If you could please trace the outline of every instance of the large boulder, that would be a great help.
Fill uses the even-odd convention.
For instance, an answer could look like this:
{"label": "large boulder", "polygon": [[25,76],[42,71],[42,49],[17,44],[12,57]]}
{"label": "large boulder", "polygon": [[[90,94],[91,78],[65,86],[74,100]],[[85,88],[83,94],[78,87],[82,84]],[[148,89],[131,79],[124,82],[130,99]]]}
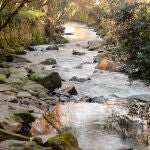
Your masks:
{"label": "large boulder", "polygon": [[64,133],[57,135],[56,136],[49,139],[48,140],[45,144],[45,146],[49,146],[52,147],[53,150],[80,150],[77,139],[74,137],[74,135],[68,132],[64,132]]}
{"label": "large boulder", "polygon": [[104,59],[100,61],[95,68],[96,69],[105,70],[110,71],[114,71],[112,72],[118,71],[117,67],[113,62],[106,59]]}
{"label": "large boulder", "polygon": [[40,64],[46,65],[50,65],[57,64],[56,59],[52,58],[47,58],[46,60],[41,62]]}
{"label": "large boulder", "polygon": [[60,73],[44,70],[38,70],[38,71],[32,74],[31,73],[30,79],[37,82],[38,83],[39,83],[49,90],[51,93],[54,89],[59,88],[60,88],[62,84],[61,82],[61,78],[59,74]]}

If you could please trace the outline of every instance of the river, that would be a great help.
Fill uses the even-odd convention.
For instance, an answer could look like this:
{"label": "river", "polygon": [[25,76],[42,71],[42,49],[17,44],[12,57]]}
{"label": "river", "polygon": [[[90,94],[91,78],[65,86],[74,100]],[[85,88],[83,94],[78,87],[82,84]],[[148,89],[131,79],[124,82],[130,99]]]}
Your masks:
{"label": "river", "polygon": [[[133,138],[125,138],[115,129],[113,129],[109,126],[112,126],[112,117],[114,113],[120,116],[126,115],[129,111],[124,106],[127,102],[124,100],[117,100],[114,98],[119,97],[124,98],[128,96],[150,94],[150,87],[145,86],[141,81],[137,80],[130,85],[128,78],[125,74],[116,72],[112,72],[97,70],[95,73],[95,65],[97,65],[93,63],[93,57],[97,55],[97,51],[89,51],[82,46],[86,46],[88,41],[93,40],[103,40],[98,37],[94,31],[85,25],[77,23],[68,23],[65,25],[66,29],[65,32],[70,34],[64,35],[70,42],[67,44],[60,46],[60,51],[42,51],[49,45],[42,45],[36,46],[37,51],[29,52],[25,57],[34,63],[37,64],[49,57],[55,58],[57,61],[57,65],[54,69],[52,66],[46,66],[46,69],[50,70],[51,69],[56,71],[60,73],[61,77],[67,82],[62,86],[67,86],[65,84],[74,85],[79,93],[77,98],[85,96],[93,97],[102,96],[110,100],[106,103],[102,104],[92,103],[72,103],[74,102],[59,105],[59,112],[61,117],[62,123],[64,127],[70,127],[76,136],[78,140],[80,146],[82,150],[125,150],[129,149],[138,150],[148,150],[149,147],[139,142]],[[81,78],[88,78],[92,79],[84,82],[68,81],[74,76]],[[85,55],[80,56],[72,55],[73,50],[81,52],[85,52]],[[78,68],[79,65],[82,65],[82,68]]]}

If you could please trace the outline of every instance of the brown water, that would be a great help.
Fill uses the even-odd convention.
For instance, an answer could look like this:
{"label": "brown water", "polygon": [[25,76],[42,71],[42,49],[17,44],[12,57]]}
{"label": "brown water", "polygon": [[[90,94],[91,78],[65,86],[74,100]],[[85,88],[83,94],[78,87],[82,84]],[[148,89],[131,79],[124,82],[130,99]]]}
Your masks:
{"label": "brown water", "polygon": [[[70,42],[69,44],[65,44],[59,51],[41,51],[41,49],[45,49],[48,45],[35,46],[39,50],[34,52],[29,52],[25,57],[30,60],[35,64],[39,63],[49,57],[52,57],[56,59],[59,66],[54,69],[60,73],[61,77],[67,81],[70,84],[75,86],[79,94],[78,97],[87,96],[93,97],[98,96],[103,96],[106,98],[110,98],[108,102],[103,104],[79,103],[68,103],[57,106],[60,114],[63,127],[68,127],[72,129],[76,136],[78,140],[80,146],[82,150],[121,150],[133,148],[131,149],[135,150],[146,150],[150,149],[149,147],[141,143],[134,138],[133,139],[134,135],[139,135],[145,130],[136,130],[137,134],[133,132],[133,137],[124,137],[124,128],[116,125],[116,116],[121,118],[125,115],[128,115],[128,110],[126,106],[127,101],[122,100],[110,99],[116,97],[124,97],[136,95],[150,94],[150,87],[146,87],[142,82],[138,81],[133,82],[132,85],[129,85],[128,77],[122,73],[102,71],[98,71],[93,74],[95,66],[97,64],[93,64],[93,57],[98,53],[94,51],[92,52],[82,48],[82,46],[85,46],[89,40],[102,40],[98,37],[97,37],[94,31],[86,26],[78,23],[69,23],[65,25],[66,29],[66,33],[73,33],[73,35],[64,35]],[[86,78],[90,77],[92,79],[81,83],[68,80],[74,76],[81,78]],[[87,53],[85,56],[76,56],[72,55],[72,50],[76,50],[79,51]],[[79,64],[84,63],[81,69],[77,69],[76,66],[81,65]],[[52,66],[46,66],[47,69],[52,69]],[[127,131],[130,132],[130,130]]]}

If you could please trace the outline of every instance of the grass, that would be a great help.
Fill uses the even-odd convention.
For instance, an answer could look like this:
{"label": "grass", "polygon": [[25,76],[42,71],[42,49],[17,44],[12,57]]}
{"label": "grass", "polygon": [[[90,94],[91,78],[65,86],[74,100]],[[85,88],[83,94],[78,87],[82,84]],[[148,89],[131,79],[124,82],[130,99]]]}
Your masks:
{"label": "grass", "polygon": [[47,15],[43,12],[38,10],[23,10],[25,11],[21,11],[20,14],[27,15],[29,18],[34,19],[37,17],[44,17]]}

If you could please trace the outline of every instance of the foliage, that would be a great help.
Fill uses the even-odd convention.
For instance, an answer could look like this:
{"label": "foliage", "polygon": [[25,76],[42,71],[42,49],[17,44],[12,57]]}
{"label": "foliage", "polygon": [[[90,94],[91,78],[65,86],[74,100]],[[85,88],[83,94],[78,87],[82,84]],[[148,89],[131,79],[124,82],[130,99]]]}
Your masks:
{"label": "foliage", "polygon": [[104,1],[102,0],[100,5],[93,8],[92,15],[95,16],[96,24],[96,31],[103,37],[105,45],[114,46],[120,47],[118,52],[117,50],[116,52],[119,58],[121,59],[119,60],[123,60],[124,68],[130,78],[135,79],[140,79],[145,80],[148,84],[150,81],[150,73],[149,69],[150,65],[150,30],[150,4],[144,1],[143,2],[128,0],[122,0]]}
{"label": "foliage", "polygon": [[140,3],[136,3],[134,4],[125,4],[125,6],[118,11],[118,16],[116,13],[115,17],[116,23],[118,26],[117,32],[116,32],[119,36],[119,41],[121,45],[122,49],[121,54],[128,58],[126,59],[125,63],[125,68],[126,72],[130,75],[128,76],[135,79],[139,78],[146,81],[146,82],[150,82],[150,69],[149,71],[150,63],[150,14],[147,10],[149,6],[148,4]]}
{"label": "foliage", "polygon": [[[61,41],[61,34],[63,30],[63,28],[61,28],[63,21],[67,15],[70,7],[68,7],[68,0],[38,0],[40,1],[32,0],[11,0],[13,1],[5,0],[0,0],[0,55],[8,53],[12,53],[12,51],[18,51],[23,50],[26,46],[38,44],[47,43],[54,39],[53,41],[54,43],[56,38],[56,42],[60,41],[62,42],[64,41],[63,37]],[[60,35],[56,37],[56,33]],[[57,37],[59,37],[59,40],[57,40]]]}

